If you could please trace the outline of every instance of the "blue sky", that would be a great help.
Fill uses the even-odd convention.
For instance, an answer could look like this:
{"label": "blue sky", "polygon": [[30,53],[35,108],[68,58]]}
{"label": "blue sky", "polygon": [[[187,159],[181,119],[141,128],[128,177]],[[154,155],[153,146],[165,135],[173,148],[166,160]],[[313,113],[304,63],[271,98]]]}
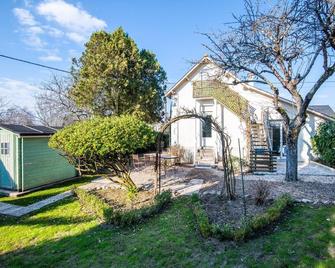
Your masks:
{"label": "blue sky", "polygon": [[[243,9],[243,0],[232,1],[228,0],[213,0],[209,3],[203,1],[169,0],[156,1],[144,0],[139,1],[103,0],[84,0],[80,1],[64,0],[7,0],[0,2],[0,53],[64,69],[69,69],[72,57],[78,57],[83,50],[83,45],[93,31],[100,29],[111,31],[120,26],[124,28],[136,42],[140,48],[149,49],[155,53],[162,66],[167,71],[169,82],[175,82],[183,75],[190,66],[190,62],[202,57],[207,51],[201,44],[207,41],[197,32],[211,32],[222,28],[224,23],[232,21],[232,13],[240,13]],[[25,106],[34,109],[34,96],[38,91],[42,82],[48,80],[53,72],[48,70],[0,58],[0,97],[4,97],[14,105]],[[314,104],[329,104],[335,109],[335,94],[333,88],[335,83],[327,83],[316,96]]]}

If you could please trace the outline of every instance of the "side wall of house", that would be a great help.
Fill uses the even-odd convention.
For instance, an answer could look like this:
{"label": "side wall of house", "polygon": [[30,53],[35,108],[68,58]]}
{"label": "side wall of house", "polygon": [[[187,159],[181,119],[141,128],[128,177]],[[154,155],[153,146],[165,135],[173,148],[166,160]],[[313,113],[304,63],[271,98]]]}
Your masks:
{"label": "side wall of house", "polygon": [[[179,91],[171,98],[175,99],[175,105],[172,110],[172,116],[177,115],[182,108],[193,109],[197,107],[195,98],[193,100],[193,93],[192,82],[221,77],[224,82],[232,82],[232,80],[222,76],[222,72],[213,64],[209,64],[203,66],[180,87]],[[247,155],[246,126],[237,116],[227,109],[218,105],[217,110],[218,115],[217,119],[223,123],[226,131],[232,138],[232,154],[238,156],[238,137],[241,141],[242,153],[244,157]],[[256,92],[250,88],[240,84],[229,87],[248,100],[254,115],[254,119],[261,124],[263,111],[269,110],[271,119],[277,120],[282,118],[274,109],[272,98]],[[178,144],[184,147],[191,152],[193,152],[195,144],[200,142],[195,140],[196,134],[199,135],[200,127],[200,123],[195,123],[195,119],[184,120],[172,125],[171,130],[171,145]],[[318,125],[325,120],[312,113],[308,113],[308,118],[305,125],[301,131],[298,142],[298,155],[299,161],[306,161],[313,160],[315,156],[312,151],[311,137],[315,135]],[[295,113],[295,107],[284,102],[280,104],[289,112],[291,118]]]}

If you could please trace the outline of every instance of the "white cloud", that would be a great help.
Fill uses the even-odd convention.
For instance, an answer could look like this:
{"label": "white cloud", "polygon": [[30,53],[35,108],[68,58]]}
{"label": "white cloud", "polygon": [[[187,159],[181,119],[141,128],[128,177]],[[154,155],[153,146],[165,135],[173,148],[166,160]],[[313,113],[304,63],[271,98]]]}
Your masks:
{"label": "white cloud", "polygon": [[15,8],[13,11],[15,16],[17,17],[18,21],[22,27],[21,30],[23,32],[24,38],[24,42],[31,47],[38,49],[39,49],[45,46],[45,42],[41,39],[40,35],[44,33],[44,31],[39,25],[30,11],[26,9],[19,8]]}
{"label": "white cloud", "polygon": [[66,34],[69,39],[77,43],[82,43],[86,40],[87,36],[85,35],[80,34],[75,32],[71,32]]}
{"label": "white cloud", "polygon": [[20,24],[22,25],[29,26],[33,26],[37,25],[37,23],[34,17],[30,12],[29,10],[20,8],[14,8],[13,12],[18,19]]}
{"label": "white cloud", "polygon": [[41,3],[37,6],[37,10],[38,14],[45,17],[48,21],[56,23],[60,26],[67,32],[66,34],[70,40],[81,43],[93,32],[97,30],[105,28],[107,26],[106,22],[91,15],[85,10],[80,7],[75,6],[66,2],[62,0],[46,0]]}
{"label": "white cloud", "polygon": [[56,55],[46,55],[48,56],[43,56],[39,57],[40,60],[45,61],[58,62],[63,60],[62,58]]}
{"label": "white cloud", "polygon": [[35,100],[33,96],[39,91],[39,88],[31,84],[27,83],[23,81],[13,79],[4,77],[0,77],[0,94],[1,92],[0,98],[6,98],[4,99],[10,103],[10,104],[15,105],[22,107],[26,107],[30,109],[31,110],[33,110],[35,106]]}

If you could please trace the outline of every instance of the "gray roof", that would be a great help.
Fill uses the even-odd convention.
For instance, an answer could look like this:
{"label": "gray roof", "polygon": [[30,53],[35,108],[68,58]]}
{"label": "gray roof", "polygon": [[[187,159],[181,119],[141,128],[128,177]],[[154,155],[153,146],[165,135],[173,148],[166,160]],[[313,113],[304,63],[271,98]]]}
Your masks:
{"label": "gray roof", "polygon": [[330,117],[334,117],[335,115],[335,113],[333,109],[328,105],[310,105],[309,108],[317,112],[321,113]]}
{"label": "gray roof", "polygon": [[56,133],[57,129],[57,128],[43,126],[41,125],[27,125],[7,124],[0,124],[0,128],[2,128],[10,131],[21,136],[50,136],[55,133]]}

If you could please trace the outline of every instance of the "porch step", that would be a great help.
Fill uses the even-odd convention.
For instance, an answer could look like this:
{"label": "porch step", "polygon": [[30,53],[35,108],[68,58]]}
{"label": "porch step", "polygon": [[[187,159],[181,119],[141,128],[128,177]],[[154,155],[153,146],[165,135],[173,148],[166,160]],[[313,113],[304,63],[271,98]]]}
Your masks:
{"label": "porch step", "polygon": [[197,165],[203,166],[210,165],[208,166],[215,165],[215,157],[214,150],[211,148],[201,148],[203,149],[199,149],[196,155],[195,163],[197,163]]}

